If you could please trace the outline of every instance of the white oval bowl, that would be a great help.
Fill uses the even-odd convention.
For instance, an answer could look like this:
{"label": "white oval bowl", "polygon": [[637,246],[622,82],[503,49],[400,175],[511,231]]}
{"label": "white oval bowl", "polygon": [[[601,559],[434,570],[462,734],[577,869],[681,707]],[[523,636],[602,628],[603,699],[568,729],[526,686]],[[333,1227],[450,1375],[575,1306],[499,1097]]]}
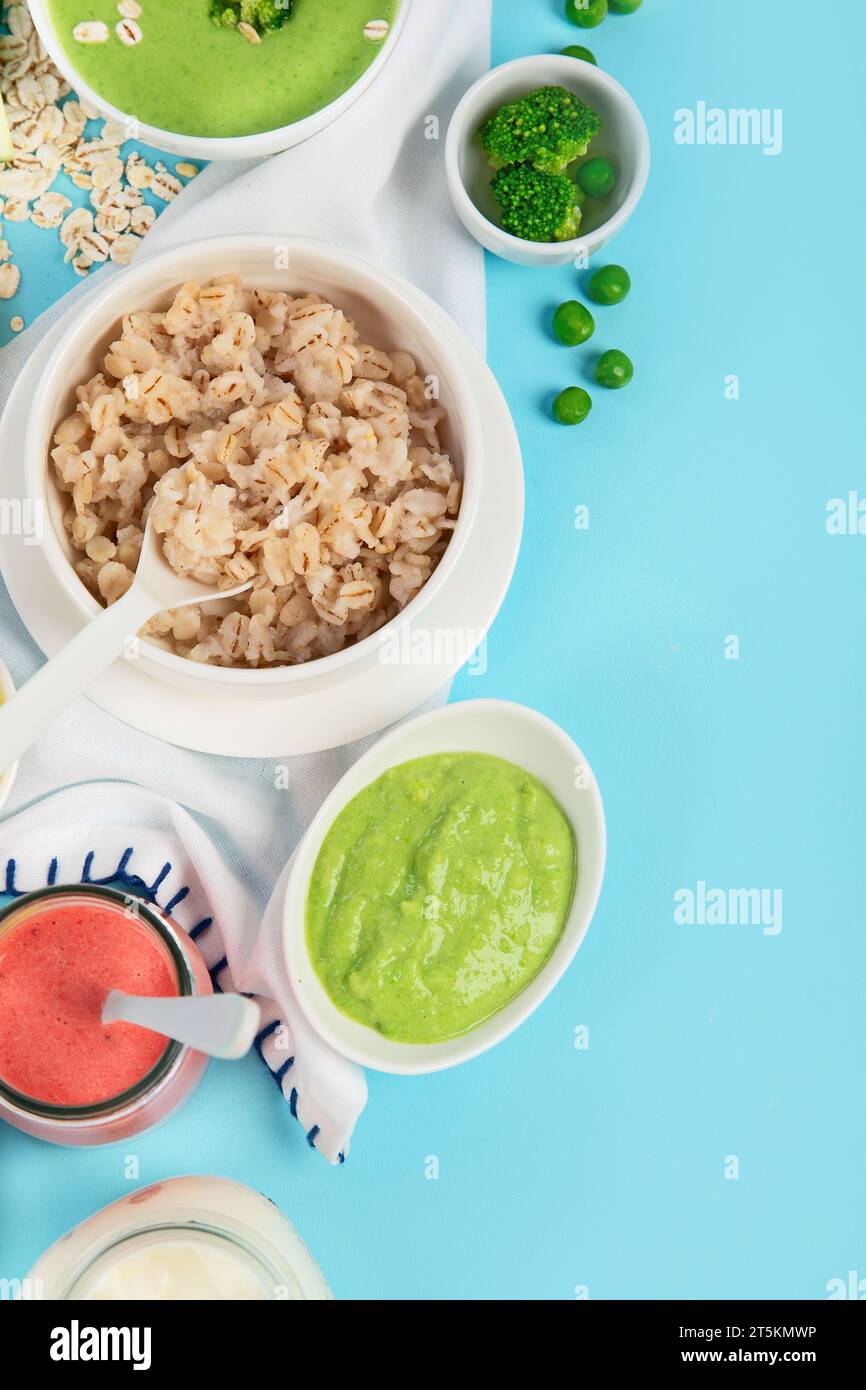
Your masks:
{"label": "white oval bowl", "polygon": [[[4,805],[10,795],[19,765],[17,760],[12,766],[0,772],[0,809]],[[4,703],[15,695],[16,689],[10,673],[4,662],[0,661],[0,689]]]}
{"label": "white oval bowl", "polygon": [[[149,673],[196,690],[217,687],[232,691],[269,688],[280,695],[307,681],[335,674],[381,654],[383,633],[396,633],[402,623],[415,622],[455,569],[473,537],[484,468],[483,428],[470,379],[447,334],[431,319],[409,285],[353,255],[315,241],[289,238],[277,243],[273,237],[245,236],[208,239],[172,248],[110,278],[83,301],[81,310],[47,364],[31,406],[25,443],[27,496],[44,503],[50,523],[45,528],[42,551],[55,579],[89,618],[103,610],[72,568],[76,556],[61,520],[68,501],[56,486],[49,454],[53,430],[74,404],[74,387],[94,373],[125,312],[162,307],[173,290],[188,280],[202,281],[228,271],[240,274],[248,285],[296,292],[316,289],[356,320],[364,340],[393,351],[403,347],[415,357],[421,372],[438,377],[439,397],[447,413],[440,436],[463,477],[464,492],[457,523],[449,545],[429,581],[393,621],[369,637],[338,652],[297,665],[258,669],[220,667],[194,662],[150,641],[140,643],[137,654]],[[279,245],[290,268],[275,270],[275,247]]]}
{"label": "white oval bowl", "polygon": [[[204,160],[260,158],[295,147],[323,130],[352,106],[369,87],[382,70],[400,37],[413,0],[403,0],[388,35],[376,57],[359,79],[336,100],[300,121],[265,132],[233,137],[199,137],[168,131],[136,120],[136,139],[171,153]],[[111,104],[83,80],[70,60],[57,35],[46,0],[28,0],[30,12],[43,45],[53,62],[77,93],[100,111],[104,117],[126,123],[131,119],[130,115]],[[191,0],[177,0],[189,4]]]}
{"label": "white oval bowl", "polygon": [[[446,169],[450,196],[456,212],[467,231],[488,250],[509,261],[526,266],[557,266],[588,259],[622,229],[637,207],[646,186],[650,164],[649,136],[642,116],[632,97],[612,76],[592,64],[568,56],[548,54],[521,58],[491,70],[469,89],[454,112],[446,138]],[[598,111],[603,129],[592,143],[590,154],[608,158],[617,173],[617,186],[606,199],[585,201],[581,237],[559,243],[535,243],[509,234],[497,224],[498,206],[489,187],[493,173],[477,139],[478,128],[501,107],[541,86],[563,86]]]}
{"label": "white oval bowl", "polygon": [[[593,916],[602,885],[606,853],[606,833],[603,806],[597,783],[587,760],[569,736],[550,719],[521,705],[495,700],[460,702],[409,720],[381,739],[351,768],[326,799],[293,856],[283,909],[282,944],[290,981],[301,1008],[312,1027],[339,1053],[373,1070],[399,1074],[425,1074],[453,1067],[485,1052],[511,1034],[542,1003],[569,966],[583,940]],[[572,905],[561,937],[548,961],[531,982],[506,1006],[468,1032],[444,1042],[423,1045],[395,1042],[344,1014],[331,1000],[315,971],[307,949],[305,919],[308,885],[324,838],[338,814],[357,795],[391,767],[415,758],[450,752],[487,753],[515,763],[542,781],[555,797],[573,827],[577,846],[577,880]]]}

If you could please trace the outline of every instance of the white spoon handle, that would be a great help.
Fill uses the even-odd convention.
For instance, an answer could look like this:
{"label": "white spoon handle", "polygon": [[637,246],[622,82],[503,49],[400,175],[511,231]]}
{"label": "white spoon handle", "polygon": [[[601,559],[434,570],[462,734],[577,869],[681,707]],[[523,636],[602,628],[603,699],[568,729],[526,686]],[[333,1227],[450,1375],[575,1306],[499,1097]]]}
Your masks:
{"label": "white spoon handle", "polygon": [[136,586],[115,603],[89,622],[57,655],[49,660],[12,699],[0,707],[0,771],[10,766],[95,678],[121,654],[128,639],[136,634],[142,625],[159,610],[159,605],[148,592]]}
{"label": "white spoon handle", "polygon": [[128,995],[113,989],[107,996],[102,1013],[102,1022],[124,1021],[148,1028],[214,1057],[232,1060],[244,1056],[249,1049],[260,1025],[260,1008],[255,1002],[236,994],[222,994],[191,997],[148,997]]}

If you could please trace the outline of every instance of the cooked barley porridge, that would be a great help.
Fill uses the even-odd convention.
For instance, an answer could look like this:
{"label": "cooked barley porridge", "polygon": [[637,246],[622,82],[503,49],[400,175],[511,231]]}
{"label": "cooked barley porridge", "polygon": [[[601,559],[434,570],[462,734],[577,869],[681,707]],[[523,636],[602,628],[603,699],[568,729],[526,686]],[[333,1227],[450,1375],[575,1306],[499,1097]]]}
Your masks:
{"label": "cooked barley porridge", "polygon": [[130,312],[103,360],[103,371],[76,388],[76,409],[56,427],[51,453],[60,489],[71,498],[63,520],[77,554],[77,574],[104,605],[116,601],[132,583],[148,514],[164,542],[165,556],[177,572],[226,589],[252,579],[252,590],[235,598],[160,614],[142,631],[195,661],[230,666],[295,664],[330,654],[367,637],[399,613],[426,583],[447,548],[460,506],[461,485],[437,432],[445,414],[409,354],[366,345],[343,312],[314,293],[295,298],[285,293],[245,288],[238,276],[225,275],[203,285],[184,283],[165,312]]}

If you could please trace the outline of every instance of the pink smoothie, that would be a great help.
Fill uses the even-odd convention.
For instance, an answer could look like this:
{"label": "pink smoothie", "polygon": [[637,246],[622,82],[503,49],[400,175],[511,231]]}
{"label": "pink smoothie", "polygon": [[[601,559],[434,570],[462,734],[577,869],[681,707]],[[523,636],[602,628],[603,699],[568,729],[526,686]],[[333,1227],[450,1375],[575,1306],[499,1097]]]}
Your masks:
{"label": "pink smoothie", "polygon": [[118,988],[129,993],[156,996],[177,995],[178,987],[172,964],[150,928],[112,907],[96,902],[49,904],[0,936],[0,1077],[8,1086],[40,1102],[75,1107],[110,1100],[143,1079],[169,1045],[163,1036],[124,1022],[103,1025],[100,1012],[109,989]]}

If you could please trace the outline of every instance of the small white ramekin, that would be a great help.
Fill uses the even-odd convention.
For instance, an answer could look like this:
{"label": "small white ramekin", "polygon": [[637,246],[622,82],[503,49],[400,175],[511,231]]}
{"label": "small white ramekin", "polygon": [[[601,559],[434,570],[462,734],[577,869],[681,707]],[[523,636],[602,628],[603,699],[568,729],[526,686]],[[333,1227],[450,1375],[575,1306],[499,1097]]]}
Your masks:
{"label": "small white ramekin", "polygon": [[[12,766],[0,772],[0,809],[5,804],[11,792],[18,768],[17,760]],[[15,686],[10,673],[5,664],[0,659],[0,693],[4,702],[12,698],[15,693]]]}
{"label": "small white ramekin", "polygon": [[[646,185],[650,164],[650,144],[645,122],[634,100],[616,80],[600,68],[565,55],[546,54],[522,58],[493,69],[470,88],[456,108],[446,136],[446,167],[450,196],[456,212],[467,231],[488,250],[516,264],[528,266],[556,266],[584,260],[602,248],[626,223],[638,205]],[[601,132],[592,143],[590,153],[609,159],[617,175],[617,186],[606,199],[584,202],[581,237],[560,243],[531,242],[504,232],[497,222],[498,206],[489,186],[494,175],[477,138],[479,126],[501,106],[543,86],[561,86],[570,90],[598,112],[602,122]]]}
{"label": "small white ramekin", "polygon": [[[494,700],[460,702],[408,721],[377,742],[338,783],[318,812],[293,857],[283,910],[282,941],[290,982],[303,1012],[314,1029],[341,1054],[371,1069],[398,1074],[423,1074],[450,1068],[485,1052],[512,1033],[541,1004],[570,965],[588,929],[601,891],[606,855],[606,832],[602,801],[593,772],[579,748],[561,728],[541,714],[520,705]],[[535,978],[507,1005],[472,1030],[453,1039],[435,1044],[410,1044],[392,1041],[344,1014],[329,998],[312,965],[306,944],[305,915],[309,881],[323,840],[338,813],[362,790],[390,768],[417,757],[454,752],[474,752],[495,755],[521,766],[546,784],[571,822],[577,844],[577,880],[571,908],[561,937],[552,954]]]}
{"label": "small white ramekin", "polygon": [[118,330],[121,317],[132,310],[162,308],[175,289],[188,280],[201,283],[215,275],[235,271],[248,285],[294,292],[319,291],[354,318],[365,340],[389,350],[405,349],[415,357],[421,371],[437,380],[440,400],[446,412],[442,438],[462,474],[464,489],[457,525],[442,559],[428,582],[387,628],[334,654],[298,665],[258,669],[232,668],[194,662],[152,642],[142,642],[138,656],[151,674],[198,691],[215,688],[236,693],[268,689],[277,697],[306,682],[338,674],[381,652],[382,634],[417,619],[452,574],[472,541],[479,510],[485,455],[483,426],[472,383],[450,338],[432,319],[406,283],[338,248],[310,240],[239,235],[187,243],[155,255],[112,277],[89,295],[48,362],[31,406],[25,443],[27,496],[45,503],[49,523],[45,528],[42,552],[57,581],[88,618],[103,610],[75,572],[73,550],[61,520],[68,501],[56,486],[49,454],[54,427],[75,406],[74,388],[99,369],[100,360]]}
{"label": "small white ramekin", "polygon": [[[204,160],[260,158],[295,147],[325,128],[351,107],[376,79],[394,49],[406,22],[412,0],[403,0],[389,33],[375,59],[357,81],[336,100],[303,120],[270,131],[235,137],[198,137],[172,132],[138,121],[136,125],[136,139],[171,153]],[[77,93],[107,117],[126,123],[131,115],[110,104],[79,75],[58,38],[47,0],[28,0],[30,12],[43,45],[54,63]],[[206,0],[177,0],[177,3],[200,3],[204,9]]]}

